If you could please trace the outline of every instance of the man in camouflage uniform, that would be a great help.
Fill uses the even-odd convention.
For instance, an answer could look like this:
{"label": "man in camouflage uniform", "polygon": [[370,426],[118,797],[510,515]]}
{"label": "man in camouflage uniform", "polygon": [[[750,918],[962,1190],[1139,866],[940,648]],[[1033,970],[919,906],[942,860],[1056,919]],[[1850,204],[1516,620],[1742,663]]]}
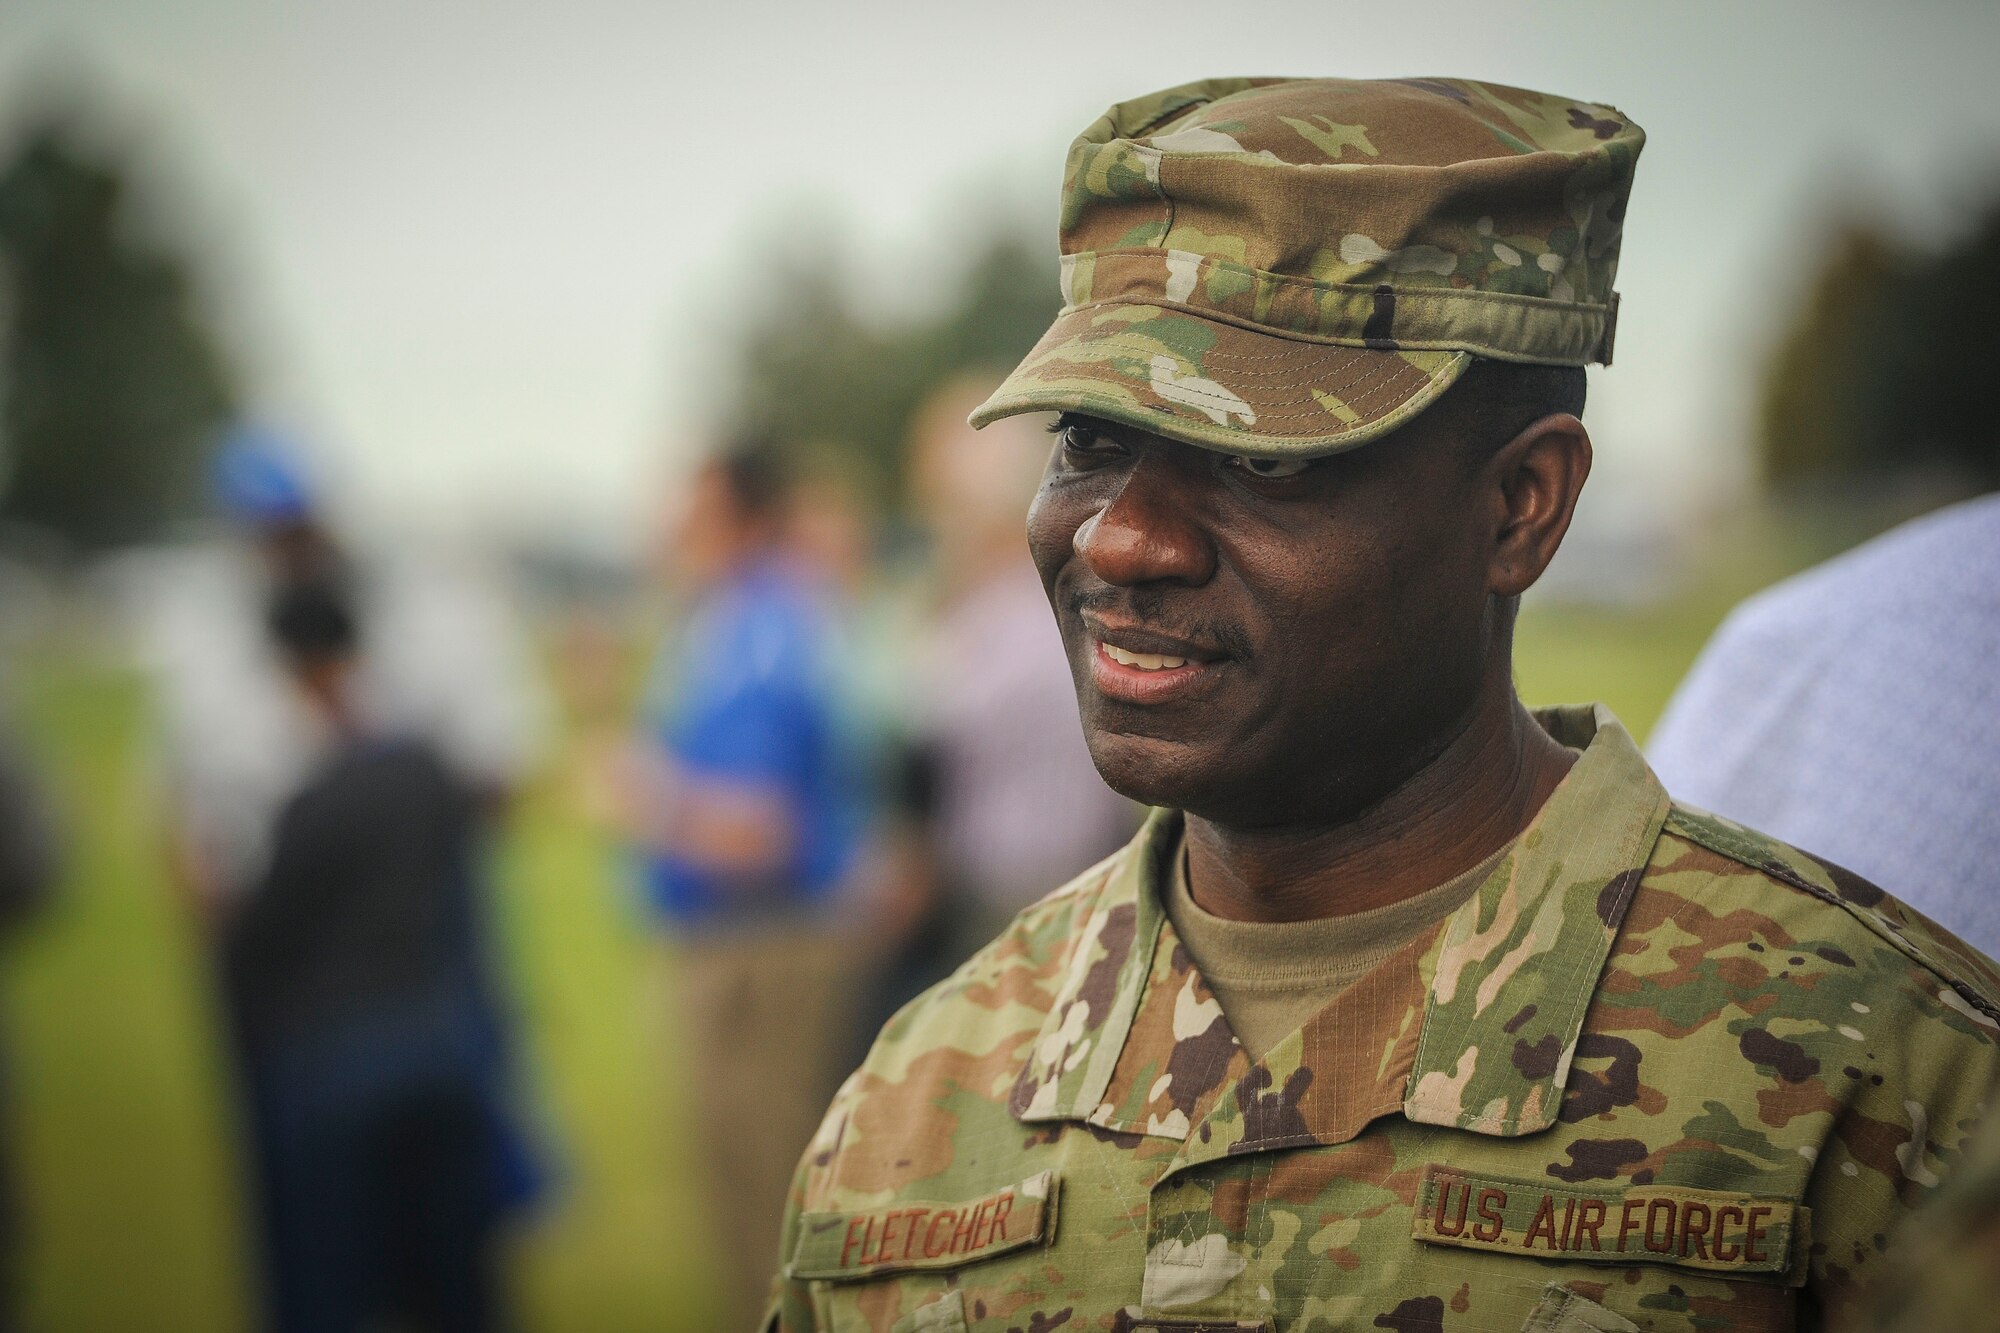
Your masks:
{"label": "man in camouflage uniform", "polygon": [[2000,981],[1986,960],[1850,874],[1725,820],[1673,804],[1606,709],[1524,710],[1509,671],[1514,608],[1559,546],[1589,465],[1580,366],[1610,359],[1621,220],[1642,133],[1613,108],[1464,81],[1216,80],[1117,105],[1071,148],[1062,221],[1064,309],[1044,339],[973,420],[1054,409],[1058,442],[1029,521],[1030,542],[1064,634],[1094,760],[1114,788],[1159,808],[1130,846],[1023,913],[1000,938],[894,1020],[834,1103],[796,1176],[771,1324],[781,1330],[1397,1330],[1401,1332],[1817,1328],[1877,1283],[1892,1225],[1950,1173],[2000,1066]]}

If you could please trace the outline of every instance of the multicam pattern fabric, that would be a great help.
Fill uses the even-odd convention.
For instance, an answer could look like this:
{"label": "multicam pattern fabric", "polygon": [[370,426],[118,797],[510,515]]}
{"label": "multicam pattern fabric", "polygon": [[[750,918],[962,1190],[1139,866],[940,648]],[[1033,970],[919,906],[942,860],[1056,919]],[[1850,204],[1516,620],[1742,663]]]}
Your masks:
{"label": "multicam pattern fabric", "polygon": [[815,1255],[828,1243],[805,1235],[913,1210],[966,1209],[1049,1172],[1047,1217],[1036,1243],[958,1264],[781,1278],[771,1326],[781,1330],[1306,1330],[1812,1329],[1879,1281],[1894,1224],[1951,1173],[2000,1068],[2000,981],[1990,963],[1863,881],[1723,820],[1672,805],[1609,713],[1577,709],[1542,716],[1553,735],[1584,751],[1563,784],[1466,906],[1344,992],[1259,1062],[1250,1060],[1165,917],[1159,893],[1181,835],[1178,815],[1158,812],[1127,849],[1021,915],[1002,937],[892,1022],[830,1110],[797,1175],[783,1256]]}
{"label": "multicam pattern fabric", "polygon": [[1893,1272],[1843,1324],[1843,1333],[1935,1333],[1939,1330],[1981,1330],[2000,1325],[2000,1118],[1991,1118],[1981,1130],[1964,1164],[1933,1203],[1914,1215],[1897,1234],[1890,1260]]}
{"label": "multicam pattern fabric", "polygon": [[1038,346],[972,419],[977,425],[1024,410],[1083,410],[1193,443],[1263,458],[1332,453],[1383,435],[1417,414],[1457,378],[1472,355],[1568,366],[1610,360],[1616,304],[1613,286],[1627,195],[1644,134],[1618,111],[1597,104],[1465,80],[1222,79],[1188,85],[1116,106],[1074,142],[1067,164],[1061,226],[1063,310]]}

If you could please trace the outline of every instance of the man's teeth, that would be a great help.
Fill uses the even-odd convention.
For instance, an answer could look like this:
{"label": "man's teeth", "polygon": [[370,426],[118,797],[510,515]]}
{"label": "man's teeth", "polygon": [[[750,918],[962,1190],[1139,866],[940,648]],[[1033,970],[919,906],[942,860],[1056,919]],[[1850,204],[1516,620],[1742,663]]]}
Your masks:
{"label": "man's teeth", "polygon": [[1157,671],[1178,668],[1187,664],[1187,658],[1148,653],[1130,652],[1105,642],[1102,646],[1107,656],[1116,663],[1148,671]]}

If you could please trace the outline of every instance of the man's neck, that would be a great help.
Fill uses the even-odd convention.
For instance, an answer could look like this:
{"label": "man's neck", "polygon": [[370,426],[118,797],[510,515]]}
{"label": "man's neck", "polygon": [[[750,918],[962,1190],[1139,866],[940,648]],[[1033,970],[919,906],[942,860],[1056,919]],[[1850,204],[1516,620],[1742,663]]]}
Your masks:
{"label": "man's neck", "polygon": [[1190,814],[1186,826],[1189,890],[1196,903],[1213,915],[1237,920],[1276,922],[1310,920],[1386,906],[1437,886],[1480,862],[1524,831],[1574,762],[1575,755],[1545,733],[1509,690],[1505,708],[1476,722],[1408,780],[1359,815],[1331,824],[1245,828],[1222,826]]}

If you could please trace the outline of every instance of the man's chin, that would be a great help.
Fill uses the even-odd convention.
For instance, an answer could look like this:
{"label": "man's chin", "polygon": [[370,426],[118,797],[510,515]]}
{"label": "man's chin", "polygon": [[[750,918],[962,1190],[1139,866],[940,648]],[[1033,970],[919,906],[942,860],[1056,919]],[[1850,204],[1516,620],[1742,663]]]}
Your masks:
{"label": "man's chin", "polygon": [[1204,799],[1220,783],[1227,783],[1225,747],[1212,742],[1086,728],[1086,739],[1095,766],[1107,785],[1119,794],[1144,805],[1184,809],[1208,804]]}

